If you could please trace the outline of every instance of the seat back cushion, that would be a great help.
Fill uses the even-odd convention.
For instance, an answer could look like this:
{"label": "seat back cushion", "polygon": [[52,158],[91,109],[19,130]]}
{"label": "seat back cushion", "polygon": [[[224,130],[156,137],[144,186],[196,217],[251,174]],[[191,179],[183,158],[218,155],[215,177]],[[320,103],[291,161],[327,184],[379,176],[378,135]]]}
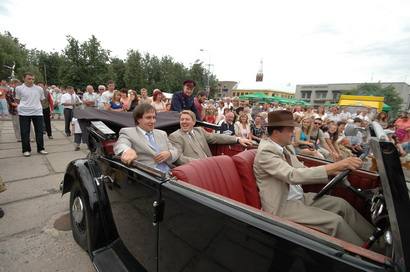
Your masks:
{"label": "seat back cushion", "polygon": [[229,156],[217,156],[204,159],[196,160],[172,169],[172,174],[177,178],[188,183],[213,192],[246,204],[246,199],[240,179],[233,161]]}
{"label": "seat back cushion", "polygon": [[244,191],[247,204],[259,209],[261,208],[261,203],[260,199],[259,192],[253,170],[253,165],[257,149],[250,149],[252,150],[247,150],[240,153],[232,157],[236,167],[241,180]]}
{"label": "seat back cushion", "polygon": [[243,151],[244,149],[244,147],[242,145],[238,144],[209,144],[210,149],[213,156],[226,155],[231,157]]}
{"label": "seat back cushion", "polygon": [[102,143],[103,151],[104,149],[106,155],[114,155],[114,146],[116,142],[117,141],[112,139],[110,140],[106,140],[102,142]]}

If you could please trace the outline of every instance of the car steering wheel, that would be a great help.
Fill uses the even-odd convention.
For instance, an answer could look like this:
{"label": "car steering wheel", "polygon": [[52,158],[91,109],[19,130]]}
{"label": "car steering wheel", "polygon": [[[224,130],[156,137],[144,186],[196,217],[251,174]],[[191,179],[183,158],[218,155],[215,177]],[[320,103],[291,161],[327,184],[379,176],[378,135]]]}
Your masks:
{"label": "car steering wheel", "polygon": [[[343,171],[337,175],[330,181],[314,196],[313,200],[315,201],[319,199],[329,192],[332,189],[338,184],[347,176],[348,176],[351,171],[352,170],[348,169]],[[369,152],[369,148],[368,148],[364,150],[364,152],[360,155],[359,159],[364,160],[367,156]]]}

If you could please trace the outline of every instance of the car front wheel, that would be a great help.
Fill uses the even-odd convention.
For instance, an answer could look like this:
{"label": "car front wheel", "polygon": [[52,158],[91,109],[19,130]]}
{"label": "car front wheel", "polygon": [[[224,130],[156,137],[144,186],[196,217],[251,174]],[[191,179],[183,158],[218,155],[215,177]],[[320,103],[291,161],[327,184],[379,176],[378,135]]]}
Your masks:
{"label": "car front wheel", "polygon": [[92,237],[95,237],[96,234],[94,229],[95,223],[92,219],[91,214],[89,203],[87,198],[79,183],[80,182],[75,182],[71,188],[70,197],[70,217],[72,229],[73,237],[78,244],[82,248],[86,251],[90,253],[92,252],[93,248],[91,241],[93,241]]}

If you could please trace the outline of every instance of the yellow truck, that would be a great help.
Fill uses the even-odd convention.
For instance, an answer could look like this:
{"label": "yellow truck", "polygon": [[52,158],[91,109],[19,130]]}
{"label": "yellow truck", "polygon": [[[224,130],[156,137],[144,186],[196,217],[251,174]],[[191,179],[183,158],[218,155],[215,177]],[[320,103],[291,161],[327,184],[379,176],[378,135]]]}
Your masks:
{"label": "yellow truck", "polygon": [[345,95],[341,95],[339,99],[338,105],[342,107],[346,107],[351,111],[355,109],[358,110],[365,108],[370,108],[377,111],[377,112],[381,112],[383,108],[384,102],[384,97],[376,96],[365,96]]}

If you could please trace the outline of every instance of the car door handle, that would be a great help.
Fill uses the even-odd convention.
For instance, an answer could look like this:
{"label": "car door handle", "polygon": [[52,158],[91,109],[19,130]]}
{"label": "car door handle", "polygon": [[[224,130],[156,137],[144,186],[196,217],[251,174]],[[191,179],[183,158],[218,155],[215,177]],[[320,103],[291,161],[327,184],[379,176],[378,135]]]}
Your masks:
{"label": "car door handle", "polygon": [[113,185],[114,186],[118,188],[120,188],[120,186],[111,176],[101,175],[100,177],[96,178],[95,179],[97,186],[100,186],[101,183],[106,183],[111,190]]}

